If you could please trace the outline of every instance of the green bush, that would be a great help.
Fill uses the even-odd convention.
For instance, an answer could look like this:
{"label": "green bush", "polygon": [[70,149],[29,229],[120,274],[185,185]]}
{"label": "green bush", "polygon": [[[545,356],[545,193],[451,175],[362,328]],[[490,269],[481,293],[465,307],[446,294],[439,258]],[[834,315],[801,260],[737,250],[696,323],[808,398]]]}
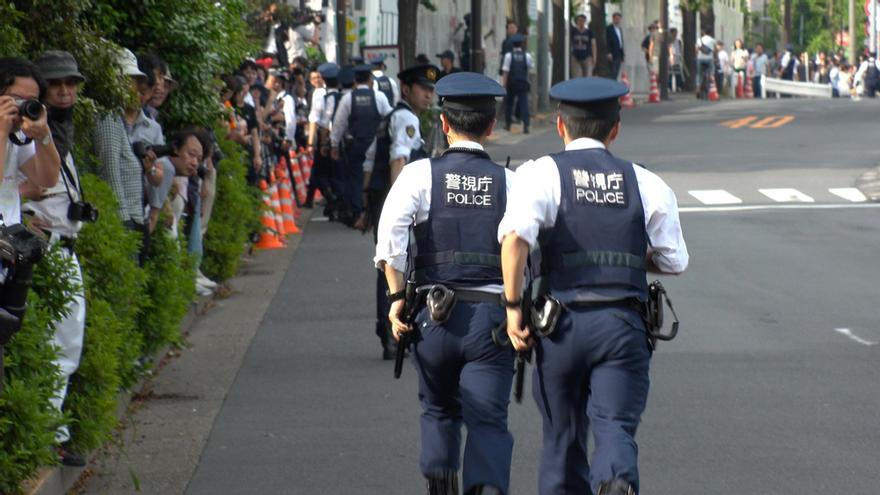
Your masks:
{"label": "green bush", "polygon": [[[231,278],[237,271],[242,253],[250,233],[260,231],[260,221],[261,203],[256,189],[248,185],[246,179],[247,168],[245,155],[238,145],[221,137],[218,142],[225,156],[217,167],[217,198],[204,240],[204,255],[201,266],[203,273],[210,278],[219,281]],[[218,130],[218,138],[222,133]]]}
{"label": "green bush", "polygon": [[53,450],[55,431],[63,420],[49,402],[59,383],[58,370],[53,361],[55,349],[52,343],[52,322],[62,316],[75,288],[66,275],[72,265],[59,256],[57,249],[53,249],[35,268],[33,288],[28,299],[29,306],[20,331],[12,337],[5,350],[6,379],[4,391],[0,396],[0,493],[15,492],[20,481],[32,475],[39,466],[57,463],[57,458]]}
{"label": "green bush", "polygon": [[144,339],[142,355],[151,356],[168,343],[179,344],[181,340],[180,324],[190,306],[195,294],[194,260],[186,251],[185,239],[182,235],[178,240],[173,239],[167,229],[160,225],[151,238],[149,258],[144,268],[147,276],[145,304],[142,311],[139,323],[141,333]]}

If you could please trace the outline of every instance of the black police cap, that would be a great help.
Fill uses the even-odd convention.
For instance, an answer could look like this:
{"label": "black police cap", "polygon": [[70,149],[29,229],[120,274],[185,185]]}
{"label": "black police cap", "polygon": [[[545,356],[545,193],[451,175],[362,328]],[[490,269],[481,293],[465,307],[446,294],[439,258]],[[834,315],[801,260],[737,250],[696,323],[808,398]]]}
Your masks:
{"label": "black police cap", "polygon": [[357,74],[371,73],[373,69],[373,67],[369,64],[362,64],[360,65],[356,65],[353,69],[354,73]]}
{"label": "black police cap", "polygon": [[354,72],[353,67],[349,66],[344,66],[340,68],[337,77],[337,79],[340,85],[344,86],[353,85],[355,80]]}
{"label": "black police cap", "polygon": [[444,76],[436,85],[435,92],[442,100],[443,108],[466,111],[475,111],[494,110],[496,105],[496,97],[503,97],[506,93],[504,88],[496,81],[478,73],[470,72],[458,72]]}
{"label": "black police cap", "polygon": [[325,79],[336,79],[339,73],[340,69],[338,65],[332,62],[328,62],[318,66],[317,70],[321,75]]}
{"label": "black police cap", "polygon": [[398,73],[397,76],[401,83],[407,85],[418,84],[433,88],[438,79],[440,69],[436,66],[432,64],[415,65]]}
{"label": "black police cap", "polygon": [[566,114],[574,117],[591,118],[614,118],[619,115],[620,107],[619,98],[630,91],[626,86],[614,80],[597,77],[585,77],[567,80],[554,85],[550,91],[550,98],[560,101],[560,110]]}

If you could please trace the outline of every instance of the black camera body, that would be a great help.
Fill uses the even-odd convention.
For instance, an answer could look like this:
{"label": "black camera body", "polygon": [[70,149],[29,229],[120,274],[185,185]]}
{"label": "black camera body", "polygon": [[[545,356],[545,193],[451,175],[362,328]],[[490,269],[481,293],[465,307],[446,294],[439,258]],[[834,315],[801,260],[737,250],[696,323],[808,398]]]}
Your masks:
{"label": "black camera body", "polygon": [[45,239],[31,231],[21,224],[17,224],[9,226],[0,226],[0,261],[7,269],[6,279],[0,287],[0,346],[4,346],[9,340],[21,327],[21,322],[25,312],[28,292],[31,285],[34,265],[44,256],[48,245]]}
{"label": "black camera body", "polygon": [[98,209],[90,203],[83,201],[70,202],[67,214],[68,219],[74,222],[82,222],[93,223],[98,220]]}
{"label": "black camera body", "polygon": [[39,119],[43,112],[43,106],[38,99],[27,99],[20,102],[18,106],[19,114],[24,118],[34,121]]}
{"label": "black camera body", "polygon": [[0,225],[0,260],[9,266],[30,265],[36,264],[43,256],[47,249],[47,241],[21,224],[15,224],[10,226]]}
{"label": "black camera body", "polygon": [[149,151],[153,151],[157,158],[173,155],[173,147],[169,145],[152,145],[139,141],[132,143],[132,149],[135,155],[139,160],[143,161]]}

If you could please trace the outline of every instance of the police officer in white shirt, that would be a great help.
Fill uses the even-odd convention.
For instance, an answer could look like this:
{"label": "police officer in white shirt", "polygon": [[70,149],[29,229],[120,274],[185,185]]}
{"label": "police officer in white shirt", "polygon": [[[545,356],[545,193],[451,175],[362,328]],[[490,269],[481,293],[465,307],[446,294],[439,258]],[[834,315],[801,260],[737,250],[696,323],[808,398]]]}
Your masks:
{"label": "police officer in white shirt", "polygon": [[[429,64],[415,66],[399,73],[403,97],[392,112],[384,119],[379,131],[376,142],[375,164],[367,179],[368,214],[360,224],[355,226],[363,230],[367,230],[377,225],[386,194],[406,164],[429,157],[424,150],[419,128],[420,122],[417,113],[424,111],[432,105],[434,96],[434,86],[439,76],[439,68]],[[377,279],[377,310],[376,333],[383,347],[383,359],[392,359],[396,351],[395,341],[390,338],[390,328],[387,315],[389,311],[389,303],[386,295],[387,287],[384,274],[379,271]]]}
{"label": "police officer in white shirt", "polygon": [[[462,72],[445,76],[436,86],[437,94],[443,98],[441,121],[451,147],[439,158],[420,160],[405,166],[390,190],[380,220],[375,265],[386,274],[392,305],[389,314],[395,339],[403,332],[418,331],[412,350],[413,360],[419,376],[419,396],[422,403],[420,468],[427,481],[428,495],[458,495],[462,423],[467,427],[462,478],[463,490],[466,494],[507,495],[513,439],[506,425],[513,370],[513,353],[510,346],[496,346],[492,331],[505,320],[501,299],[501,275],[498,244],[494,234],[503,213],[513,174],[491,160],[482,145],[491,133],[495,123],[496,98],[505,94],[501,85],[480,74]],[[405,269],[413,283],[428,290],[427,306],[419,311],[412,328],[402,320]],[[410,231],[416,241],[409,247]]]}
{"label": "police officer in white shirt", "polygon": [[[618,82],[601,78],[579,78],[560,83],[551,88],[550,97],[560,101],[557,128],[566,150],[525,163],[519,168],[497,236],[500,241],[509,339],[518,351],[536,344],[537,356],[532,393],[544,420],[544,435],[539,482],[539,494],[592,493],[603,495],[633,495],[638,493],[637,447],[634,437],[647,401],[651,344],[640,310],[648,297],[647,272],[679,274],[688,266],[688,253],[682,235],[675,194],[658,176],[633,163],[614,157],[607,149],[620,133],[619,98],[629,90]],[[542,309],[560,310],[555,327],[539,328],[544,337],[539,338],[533,324],[524,322],[520,305],[524,292],[524,269],[531,249],[533,256],[531,266],[533,280],[530,295],[548,298]],[[590,464],[587,455],[587,430],[593,431],[595,449]]]}
{"label": "police officer in white shirt", "polygon": [[[384,62],[386,58],[383,54],[370,59],[370,63],[373,67],[373,87],[384,94],[393,107],[401,98],[401,92],[398,84],[393,78],[389,77],[385,74],[386,66]],[[400,78],[400,73],[397,77]]]}
{"label": "police officer in white shirt", "polygon": [[371,65],[361,65],[354,68],[356,86],[352,92],[344,95],[338,104],[331,132],[331,157],[335,160],[340,159],[340,147],[345,145],[345,208],[340,214],[340,219],[349,226],[353,226],[355,221],[363,212],[364,196],[364,164],[368,150],[373,144],[382,118],[390,113],[393,109],[383,93],[372,88],[371,79]]}

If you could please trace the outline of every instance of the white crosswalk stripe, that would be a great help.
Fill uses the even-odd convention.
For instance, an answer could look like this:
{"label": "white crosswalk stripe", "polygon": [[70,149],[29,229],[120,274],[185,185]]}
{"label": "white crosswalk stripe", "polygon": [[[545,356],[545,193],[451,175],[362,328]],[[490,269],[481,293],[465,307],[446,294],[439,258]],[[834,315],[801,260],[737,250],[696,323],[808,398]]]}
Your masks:
{"label": "white crosswalk stripe", "polygon": [[867,198],[859,189],[851,187],[846,188],[832,188],[828,189],[829,192],[848,201],[853,202],[863,202],[867,201]]}
{"label": "white crosswalk stripe", "polygon": [[688,193],[702,203],[706,205],[720,205],[741,204],[743,201],[739,198],[722,189],[715,190],[690,190]]}
{"label": "white crosswalk stripe", "polygon": [[812,203],[816,201],[813,198],[803,193],[796,189],[790,188],[772,188],[768,189],[759,189],[759,192],[774,201],[779,202],[801,202]]}

